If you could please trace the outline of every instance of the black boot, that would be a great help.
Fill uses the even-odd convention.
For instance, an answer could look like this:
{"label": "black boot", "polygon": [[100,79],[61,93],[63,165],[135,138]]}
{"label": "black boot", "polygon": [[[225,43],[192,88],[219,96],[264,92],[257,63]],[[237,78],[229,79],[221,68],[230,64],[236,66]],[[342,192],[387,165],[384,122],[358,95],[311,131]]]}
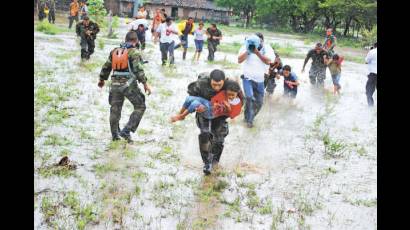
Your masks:
{"label": "black boot", "polygon": [[119,135],[126,140],[127,140],[128,143],[133,143],[133,140],[131,139],[130,130],[129,130],[125,127],[120,131]]}
{"label": "black boot", "polygon": [[183,54],[183,60],[187,59],[186,58],[186,51],[184,51]]}
{"label": "black boot", "polygon": [[112,136],[112,141],[119,141],[120,139],[120,137],[118,133],[113,133]]}
{"label": "black boot", "polygon": [[208,163],[210,162],[206,163],[205,164],[203,168],[203,171],[205,175],[210,175],[212,170],[212,163]]}

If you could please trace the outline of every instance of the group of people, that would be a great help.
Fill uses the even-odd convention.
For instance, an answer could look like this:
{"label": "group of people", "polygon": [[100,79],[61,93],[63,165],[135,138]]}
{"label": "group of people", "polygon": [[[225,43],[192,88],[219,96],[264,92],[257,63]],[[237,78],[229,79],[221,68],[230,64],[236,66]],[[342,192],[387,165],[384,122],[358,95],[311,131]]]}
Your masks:
{"label": "group of people", "polygon": [[[270,46],[264,43],[264,37],[262,33],[257,33],[246,38],[245,44],[241,47],[238,53],[238,63],[242,64],[242,90],[238,81],[225,77],[224,71],[215,69],[209,73],[201,73],[196,80],[188,85],[187,90],[188,94],[178,113],[170,118],[171,122],[183,120],[188,114],[196,112],[196,124],[200,131],[198,138],[199,142],[199,148],[204,165],[203,171],[206,175],[210,174],[214,166],[218,164],[224,147],[224,141],[229,132],[228,118],[233,119],[239,115],[244,105],[244,121],[249,128],[253,127],[255,117],[262,108],[265,91],[271,96],[274,92],[277,80],[283,77],[284,96],[296,99],[299,83],[298,78],[290,65],[283,65],[281,58]],[[129,29],[122,44],[110,51],[109,57],[102,67],[99,77],[98,87],[103,87],[111,74],[111,84],[109,93],[110,115],[109,121],[113,141],[124,139],[132,143],[131,133],[136,131],[146,109],[145,96],[137,84],[141,83],[146,94],[150,95],[151,89],[142,67],[144,61],[139,50],[145,48],[145,32],[150,28],[145,18],[143,7],[135,21],[129,25]],[[196,29],[193,18],[189,18],[176,25],[173,20],[160,10],[157,10],[151,26],[155,40],[159,38],[162,64],[166,64],[169,55],[169,63],[174,64],[173,49],[184,48],[182,59],[185,59],[188,46],[188,36],[193,34],[196,48],[194,59],[199,60],[206,34],[208,38],[209,61],[214,60],[214,53],[219,42],[222,38],[222,34],[215,24],[205,30],[201,21]],[[314,49],[310,50],[306,56],[302,71],[311,57],[312,63],[309,73],[309,78],[312,85],[323,87],[326,74],[326,68],[329,67],[334,85],[334,90],[337,95],[341,87],[339,83],[343,58],[333,51],[336,44],[336,39],[329,28],[324,44],[317,43]],[[81,59],[89,59],[94,50],[96,36],[100,28],[85,15],[76,26],[76,34],[81,37]],[[377,63],[377,43],[366,58],[370,71],[366,88],[369,105],[373,105],[372,95],[376,87]],[[134,109],[125,126],[121,129],[119,125],[122,107],[126,97],[131,102]],[[75,16],[75,5],[78,0],[73,0],[70,6],[70,15]]]}
{"label": "group of people", "polygon": [[46,1],[40,1],[37,3],[38,17],[39,21],[41,21],[46,18],[48,18],[49,23],[55,24],[55,12],[56,8],[55,4],[55,0],[48,0]]}

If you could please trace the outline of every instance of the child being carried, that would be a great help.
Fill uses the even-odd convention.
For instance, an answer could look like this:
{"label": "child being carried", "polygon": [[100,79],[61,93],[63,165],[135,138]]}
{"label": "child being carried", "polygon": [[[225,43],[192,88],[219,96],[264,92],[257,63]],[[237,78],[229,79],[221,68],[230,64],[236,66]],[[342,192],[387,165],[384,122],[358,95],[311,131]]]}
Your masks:
{"label": "child being carried", "polygon": [[232,82],[232,84],[227,85],[226,90],[222,90],[213,97],[212,97],[210,101],[205,99],[201,97],[193,96],[187,96],[187,97],[180,111],[177,115],[171,117],[171,122],[175,122],[179,120],[182,120],[190,113],[196,112],[199,108],[205,108],[205,111],[201,114],[207,119],[211,119],[222,116],[227,116],[232,119],[240,114],[242,105],[241,99],[237,96],[241,89],[237,82]]}

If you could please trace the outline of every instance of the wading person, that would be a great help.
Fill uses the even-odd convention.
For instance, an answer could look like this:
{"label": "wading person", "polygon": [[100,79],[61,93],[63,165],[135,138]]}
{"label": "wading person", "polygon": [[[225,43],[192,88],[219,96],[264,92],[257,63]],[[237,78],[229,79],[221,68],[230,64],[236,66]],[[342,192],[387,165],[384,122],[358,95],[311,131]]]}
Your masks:
{"label": "wading person", "polygon": [[341,87],[340,83],[341,73],[341,65],[344,59],[344,58],[338,55],[339,54],[335,54],[331,57],[333,58],[327,58],[325,63],[329,68],[331,74],[332,80],[334,87],[333,91],[334,95],[340,95],[340,91]]}
{"label": "wading person", "polygon": [[264,85],[265,88],[268,93],[268,95],[272,95],[274,92],[275,87],[276,89],[276,83],[274,78],[279,79],[279,77],[278,72],[282,69],[283,65],[283,64],[278,54],[275,51],[275,61],[272,63],[270,63],[269,70],[268,74],[265,74]]}
{"label": "wading person", "polygon": [[[119,140],[121,136],[130,143],[132,143],[131,135],[130,132],[135,132],[141,120],[146,108],[144,95],[138,87],[138,82],[143,84],[145,92],[149,95],[151,93],[151,89],[147,83],[147,79],[141,65],[141,57],[138,51],[134,48],[137,43],[138,39],[135,32],[128,32],[126,35],[125,42],[118,48],[112,50],[108,59],[101,69],[98,85],[101,89],[104,85],[104,81],[107,80],[110,74],[111,70],[113,70],[111,77],[111,86],[109,95],[110,113],[110,127],[113,141]],[[119,124],[124,98],[126,98],[132,103],[134,110],[130,116],[129,120],[122,130],[120,132]]]}
{"label": "wading person", "polygon": [[88,15],[88,10],[87,3],[85,2],[81,2],[80,15],[82,21],[86,15],[87,17]]}
{"label": "wading person", "polygon": [[305,67],[310,58],[312,59],[312,63],[309,71],[309,75],[310,83],[315,86],[319,86],[324,87],[324,81],[326,77],[326,65],[324,62],[325,58],[328,56],[326,51],[322,48],[322,44],[321,43],[317,43],[314,49],[311,49],[308,53],[304,61],[303,67],[302,69],[302,73],[304,73],[305,69]]}
{"label": "wading person", "polygon": [[284,78],[284,92],[283,96],[285,97],[289,97],[293,99],[296,98],[298,85],[299,85],[298,79],[295,73],[291,72],[291,68],[289,65],[285,65],[281,71],[279,71],[279,75],[282,75]]}
{"label": "wading person", "polygon": [[49,10],[48,19],[49,23],[55,24],[55,0],[49,0],[47,3]]}
{"label": "wading person", "polygon": [[176,45],[174,49],[176,49],[182,46],[183,46],[184,50],[183,51],[183,60],[187,59],[186,58],[186,54],[188,46],[188,35],[190,34],[192,35],[194,31],[195,27],[193,18],[189,16],[188,20],[183,21],[178,24],[178,31],[179,37],[181,42],[180,43]]}
{"label": "wading person", "polygon": [[369,106],[373,106],[374,105],[373,94],[374,92],[377,88],[377,42],[373,45],[373,49],[370,50],[365,59],[365,61],[368,66],[368,70],[369,74],[368,75],[368,79],[366,85],[366,91],[367,101]]}
{"label": "wading person", "polygon": [[165,66],[168,58],[168,53],[169,55],[170,62],[169,60],[170,65],[174,65],[174,45],[175,43],[174,38],[178,33],[177,29],[175,25],[170,17],[168,17],[165,22],[166,23],[163,23],[158,27],[156,32],[158,33],[155,35],[160,37],[160,46],[162,65]]}
{"label": "wading person", "polygon": [[38,1],[38,17],[39,21],[41,21],[46,17],[45,10],[46,4],[40,1]]}
{"label": "wading person", "polygon": [[206,32],[206,34],[208,38],[207,43],[208,41],[208,61],[214,61],[214,55],[217,50],[217,47],[220,43],[221,38],[222,40],[222,34],[220,30],[218,29],[217,28],[216,24],[211,24],[211,27],[208,28]]}
{"label": "wading person", "polygon": [[139,49],[143,50],[145,49],[146,33],[147,29],[148,31],[148,23],[146,19],[137,19],[130,23],[128,26],[129,31],[133,31],[137,33],[138,39],[138,43],[136,47]]}
{"label": "wading person", "polygon": [[268,45],[264,45],[264,37],[260,32],[247,38],[245,45],[239,50],[238,59],[238,63],[242,65],[242,69],[243,73],[242,77],[243,87],[245,95],[245,120],[249,128],[253,127],[253,122],[255,117],[262,107],[264,94],[264,83],[265,73],[267,73],[269,69],[269,63],[275,59],[275,55],[273,49]]}
{"label": "wading person", "polygon": [[203,29],[204,23],[202,22],[199,23],[199,28],[197,28],[194,32],[194,39],[196,50],[193,59],[198,61],[200,57],[200,55],[203,49],[204,39],[205,30]]}
{"label": "wading person", "polygon": [[79,17],[79,11],[80,7],[78,2],[77,0],[73,0],[73,1],[74,2],[70,3],[69,10],[69,18],[68,16],[69,22],[69,29],[71,29],[74,19],[77,23],[79,20],[78,15]]}
{"label": "wading person", "polygon": [[[212,119],[208,119],[203,116],[203,112],[205,112],[205,108],[201,107],[196,110],[196,124],[200,130],[199,139],[199,147],[202,159],[204,164],[203,171],[207,175],[211,173],[212,167],[219,162],[223,150],[225,137],[229,134],[228,124],[226,120],[229,117],[224,115]],[[235,84],[233,80],[226,79],[223,71],[216,69],[209,73],[200,74],[197,81],[193,82],[188,85],[188,95],[199,97],[209,101],[222,90],[228,90],[230,84]],[[241,90],[238,95],[242,102],[243,98]]]}
{"label": "wading person", "polygon": [[139,10],[138,10],[136,18],[139,19],[146,19],[147,15],[147,11],[146,11],[144,6],[142,6],[144,5],[140,6]]}
{"label": "wading person", "polygon": [[99,26],[88,18],[88,16],[85,16],[83,20],[79,22],[76,26],[76,33],[81,39],[80,43],[81,49],[81,58],[84,59],[88,60],[90,58],[91,54],[93,54],[95,46],[95,41],[97,34],[99,31]]}
{"label": "wading person", "polygon": [[158,27],[162,22],[162,15],[160,9],[156,9],[155,14],[154,14],[151,26],[151,32],[153,35],[154,37],[154,32],[155,34]]}
{"label": "wading person", "polygon": [[334,52],[333,48],[336,46],[336,38],[333,34],[333,30],[332,28],[328,28],[326,31],[326,34],[324,42],[324,48],[328,53],[328,54],[330,57],[333,56]]}

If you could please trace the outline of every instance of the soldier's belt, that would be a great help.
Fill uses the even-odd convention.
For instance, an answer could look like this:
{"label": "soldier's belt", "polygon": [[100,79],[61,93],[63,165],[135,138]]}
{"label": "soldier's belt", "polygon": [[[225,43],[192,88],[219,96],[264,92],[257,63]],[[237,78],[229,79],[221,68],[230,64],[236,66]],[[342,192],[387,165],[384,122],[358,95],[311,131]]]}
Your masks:
{"label": "soldier's belt", "polygon": [[129,77],[131,74],[129,72],[125,72],[113,71],[113,76],[120,76]]}

